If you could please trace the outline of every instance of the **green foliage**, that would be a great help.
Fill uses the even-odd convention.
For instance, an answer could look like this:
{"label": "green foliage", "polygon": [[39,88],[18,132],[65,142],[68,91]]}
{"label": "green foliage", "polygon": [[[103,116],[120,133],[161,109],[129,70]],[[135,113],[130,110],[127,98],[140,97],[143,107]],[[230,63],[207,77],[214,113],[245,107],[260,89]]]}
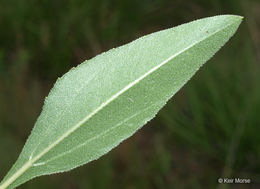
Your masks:
{"label": "green foliage", "polygon": [[73,69],[58,80],[47,98],[41,114],[17,161],[2,182],[1,189],[8,187],[13,188],[37,176],[66,171],[98,158],[109,151],[134,133],[157,113],[165,104],[194,74],[229,38],[233,35],[240,23],[242,17],[226,15],[208,18],[199,20],[170,29],[151,34],[119,48],[113,49],[90,60]]}

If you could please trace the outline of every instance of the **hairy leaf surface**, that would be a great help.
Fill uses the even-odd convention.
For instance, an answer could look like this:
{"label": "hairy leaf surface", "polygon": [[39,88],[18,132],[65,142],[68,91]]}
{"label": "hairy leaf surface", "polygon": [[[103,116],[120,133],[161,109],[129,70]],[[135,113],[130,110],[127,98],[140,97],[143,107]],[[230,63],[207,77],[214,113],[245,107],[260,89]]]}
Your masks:
{"label": "hairy leaf surface", "polygon": [[195,72],[225,44],[238,28],[242,17],[229,15],[223,15],[202,19],[148,35],[138,39],[128,44],[101,54],[71,70],[58,80],[45,101],[42,112],[17,161],[2,182],[1,189],[15,187],[37,176],[67,171],[98,158],[106,153],[133,134],[156,115],[156,114],[177,91],[193,76]]}

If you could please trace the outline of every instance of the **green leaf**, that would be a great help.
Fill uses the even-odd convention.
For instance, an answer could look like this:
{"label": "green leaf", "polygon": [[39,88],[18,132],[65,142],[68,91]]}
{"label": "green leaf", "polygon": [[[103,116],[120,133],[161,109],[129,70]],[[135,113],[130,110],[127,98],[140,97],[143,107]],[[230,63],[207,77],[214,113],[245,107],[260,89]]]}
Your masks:
{"label": "green leaf", "polygon": [[140,128],[155,116],[156,114],[177,91],[193,76],[196,71],[224,45],[237,29],[242,19],[240,16],[222,15],[203,19],[151,34],[136,40],[128,44],[101,54],[71,70],[57,81],[46,100],[41,114],[17,161],[1,183],[0,188],[13,188],[37,176],[67,171],[96,159],[105,154],[124,140],[132,135]]}

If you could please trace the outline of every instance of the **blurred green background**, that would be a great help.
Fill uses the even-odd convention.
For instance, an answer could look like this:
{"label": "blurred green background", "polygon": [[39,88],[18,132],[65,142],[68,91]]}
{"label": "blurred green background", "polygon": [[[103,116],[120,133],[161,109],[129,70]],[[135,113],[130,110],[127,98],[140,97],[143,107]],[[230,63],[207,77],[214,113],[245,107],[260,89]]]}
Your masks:
{"label": "blurred green background", "polygon": [[[123,188],[130,189],[199,188],[260,188],[260,5],[260,1],[254,0],[112,0],[66,0],[62,1],[32,0],[0,0],[0,181],[17,158],[41,110],[44,99],[57,78],[81,62],[109,49],[129,42],[141,36],[199,18],[222,14],[236,14],[245,16],[243,22],[235,36],[208,62],[184,88],[180,90],[154,120],[140,130],[132,137],[98,160],[66,173],[40,177],[29,182],[19,187],[29,189],[52,189],[56,188],[73,189],[110,189]],[[253,183],[242,185],[220,185],[216,180],[221,177],[234,178],[250,178]]]}

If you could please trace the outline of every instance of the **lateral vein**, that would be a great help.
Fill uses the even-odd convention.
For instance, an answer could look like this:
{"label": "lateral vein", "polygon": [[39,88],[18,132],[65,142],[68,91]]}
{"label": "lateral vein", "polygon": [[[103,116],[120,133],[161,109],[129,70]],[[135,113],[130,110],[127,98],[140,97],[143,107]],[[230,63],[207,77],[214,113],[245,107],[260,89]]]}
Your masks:
{"label": "lateral vein", "polygon": [[67,151],[51,158],[48,160],[44,162],[35,163],[34,166],[38,166],[43,165],[54,160],[66,155],[88,144],[92,141],[100,137],[105,135],[111,131],[117,128],[128,121],[137,116],[141,113],[161,103],[156,103],[147,107],[125,119],[119,123],[112,127],[97,135],[89,139],[83,143],[74,147]]}

